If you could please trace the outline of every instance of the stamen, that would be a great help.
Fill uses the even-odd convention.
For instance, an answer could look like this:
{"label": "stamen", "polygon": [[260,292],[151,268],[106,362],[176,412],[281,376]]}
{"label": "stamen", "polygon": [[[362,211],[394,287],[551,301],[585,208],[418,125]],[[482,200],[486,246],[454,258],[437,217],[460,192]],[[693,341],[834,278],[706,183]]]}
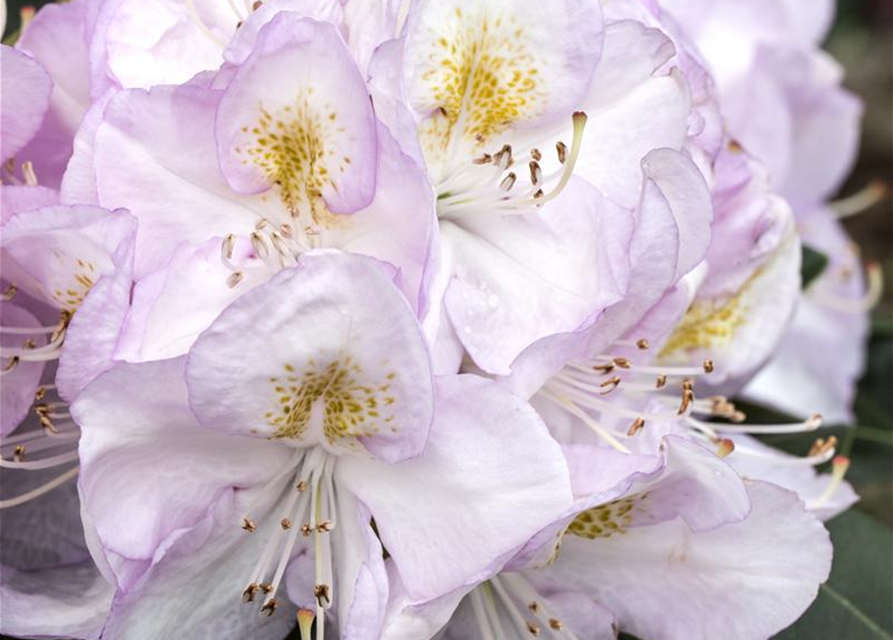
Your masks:
{"label": "stamen", "polygon": [[2,294],[2,301],[10,301],[14,298],[18,291],[18,290],[15,284],[10,283],[4,290]]}
{"label": "stamen", "polygon": [[834,458],[832,464],[832,472],[831,477],[826,488],[821,495],[813,505],[808,505],[808,507],[818,508],[824,505],[835,493],[841,484],[850,466],[851,462],[848,457],[840,455]]}
{"label": "stamen", "polygon": [[38,179],[35,171],[34,170],[33,165],[31,161],[27,161],[22,163],[22,171],[24,179],[25,185],[33,187],[39,185]]}
{"label": "stamen", "polygon": [[591,429],[600,436],[614,448],[623,453],[630,453],[630,450],[621,443],[605,428],[583,411],[578,408],[574,402],[565,396],[554,395],[545,388],[541,392],[547,398],[563,407],[582,421]]}
{"label": "stamen", "polygon": [[0,500],[0,509],[9,508],[17,506],[28,502],[45,494],[73,478],[77,475],[79,467],[76,466],[59,476],[39,487],[19,496],[5,500]]}
{"label": "stamen", "polygon": [[628,430],[627,435],[631,437],[634,436],[644,428],[645,424],[645,420],[640,417],[637,417]]}
{"label": "stamen", "polygon": [[38,470],[50,468],[73,461],[78,460],[78,451],[74,450],[61,454],[38,460],[28,461],[24,461],[25,445],[18,445],[12,461],[0,458],[0,468],[4,468],[24,470]]}
{"label": "stamen", "polygon": [[210,29],[203,21],[199,15],[195,5],[194,0],[185,0],[187,11],[192,22],[195,24],[202,34],[206,36],[210,40],[224,49],[228,43],[213,33]]}
{"label": "stamen", "polygon": [[848,197],[831,202],[830,206],[841,219],[853,216],[866,211],[890,196],[890,188],[883,180],[873,180],[861,190]]}
{"label": "stamen", "polygon": [[881,266],[876,263],[870,263],[866,268],[866,275],[868,282],[867,290],[861,298],[852,298],[846,297],[817,286],[809,289],[809,294],[819,303],[833,310],[844,313],[859,314],[866,313],[875,307],[880,300],[883,292],[884,284],[883,272]]}
{"label": "stamen", "polygon": [[[803,422],[783,424],[746,424],[734,425],[719,423],[709,423],[710,427],[720,432],[732,433],[777,434],[787,434],[807,432],[817,430],[822,424],[823,420],[821,414],[815,414]],[[689,416],[686,421],[695,426],[705,426],[708,424]]]}
{"label": "stamen", "polygon": [[721,439],[718,444],[716,451],[716,455],[721,458],[725,458],[729,456],[735,449],[735,445],[733,441],[729,439]]}

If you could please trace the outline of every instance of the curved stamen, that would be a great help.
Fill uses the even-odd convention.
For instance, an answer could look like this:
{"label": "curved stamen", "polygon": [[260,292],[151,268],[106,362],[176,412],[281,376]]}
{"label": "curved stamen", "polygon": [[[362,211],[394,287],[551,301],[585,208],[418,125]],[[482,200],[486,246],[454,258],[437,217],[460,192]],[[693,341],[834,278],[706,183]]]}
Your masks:
{"label": "curved stamen", "polygon": [[880,300],[883,293],[884,281],[882,269],[878,263],[872,263],[866,266],[866,273],[868,284],[865,294],[860,298],[849,298],[820,287],[813,287],[808,290],[809,295],[818,303],[833,310],[844,313],[859,314],[866,313],[875,307]]}
{"label": "curved stamen", "polygon": [[195,6],[194,0],[185,0],[187,11],[191,20],[201,32],[205,36],[214,43],[223,48],[225,48],[227,44],[225,40],[214,34],[201,18]]}
{"label": "curved stamen", "polygon": [[0,458],[0,468],[5,468],[23,470],[38,470],[50,468],[73,461],[78,459],[78,452],[76,448],[75,450],[66,453],[38,460],[30,461],[12,461]]}
{"label": "curved stamen", "polygon": [[818,499],[812,503],[807,503],[807,509],[813,509],[820,508],[831,499],[842,483],[845,476],[850,466],[850,458],[842,456],[836,456],[833,460],[831,477],[826,488]]}
{"label": "curved stamen", "polygon": [[890,188],[883,180],[873,180],[862,189],[851,196],[834,201],[829,204],[830,207],[837,215],[841,219],[847,218],[861,213],[871,208],[885,199],[890,196]]}
{"label": "curved stamen", "polygon": [[37,488],[19,496],[5,500],[0,500],[0,509],[15,507],[28,502],[45,494],[68,481],[76,476],[78,472],[79,466],[76,466],[71,469],[41,486]]}

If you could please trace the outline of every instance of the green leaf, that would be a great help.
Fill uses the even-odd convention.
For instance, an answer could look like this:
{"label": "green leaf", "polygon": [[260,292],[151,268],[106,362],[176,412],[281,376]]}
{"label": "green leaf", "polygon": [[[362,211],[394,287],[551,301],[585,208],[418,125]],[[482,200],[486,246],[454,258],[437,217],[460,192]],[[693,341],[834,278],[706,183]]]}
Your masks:
{"label": "green leaf", "polygon": [[805,289],[817,278],[822,274],[827,266],[829,261],[826,255],[806,245],[802,245],[802,252],[801,275],[803,289]]}
{"label": "green leaf", "polygon": [[851,510],[828,524],[835,550],[834,563],[830,579],[820,589],[818,599],[797,623],[777,636],[775,640],[812,640],[818,638],[881,640],[893,640],[893,548],[890,529],[856,510]]}

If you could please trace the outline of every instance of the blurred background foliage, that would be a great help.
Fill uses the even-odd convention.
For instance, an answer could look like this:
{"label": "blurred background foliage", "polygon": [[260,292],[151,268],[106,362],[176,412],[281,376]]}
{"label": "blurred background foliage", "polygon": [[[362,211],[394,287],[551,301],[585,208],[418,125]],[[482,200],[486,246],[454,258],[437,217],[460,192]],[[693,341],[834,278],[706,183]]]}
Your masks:
{"label": "blurred background foliage", "polygon": [[[768,443],[802,456],[816,436],[835,435],[841,443],[841,452],[853,458],[848,477],[862,499],[853,509],[827,524],[836,548],[831,579],[821,588],[815,604],[796,624],[777,636],[776,640],[893,640],[893,205],[889,198],[860,215],[847,219],[845,225],[861,249],[864,261],[881,263],[887,285],[881,302],[874,311],[872,336],[868,346],[868,362],[855,407],[857,424],[824,426],[821,433],[766,437]],[[846,69],[845,85],[865,101],[861,154],[855,169],[840,193],[841,197],[855,193],[876,179],[893,186],[893,0],[838,0],[838,18],[825,46]],[[24,6],[41,6],[46,1],[28,2],[9,0],[6,38],[20,28],[19,10]],[[747,412],[754,422],[770,422],[792,418],[751,406]]]}

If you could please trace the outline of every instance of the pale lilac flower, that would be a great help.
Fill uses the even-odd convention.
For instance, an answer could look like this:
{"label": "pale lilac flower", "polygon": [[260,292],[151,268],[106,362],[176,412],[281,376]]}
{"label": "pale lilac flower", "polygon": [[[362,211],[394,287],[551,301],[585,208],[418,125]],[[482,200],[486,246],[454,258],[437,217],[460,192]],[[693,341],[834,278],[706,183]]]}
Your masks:
{"label": "pale lilac flower", "polygon": [[[391,601],[391,622],[384,636],[387,640],[428,638],[452,614],[439,638],[457,640],[470,637],[519,639],[534,635],[557,640],[616,637],[618,627],[648,638],[707,637],[764,638],[794,621],[814,597],[830,566],[830,546],[826,531],[792,494],[766,483],[743,483],[729,466],[698,445],[673,435],[662,443],[659,455],[630,455],[583,445],[566,447],[578,502],[564,518],[546,530],[498,576],[476,588],[457,607],[454,597],[414,606],[405,599]],[[735,552],[744,531],[751,549],[747,555]],[[758,621],[746,613],[754,606],[765,614]],[[551,556],[547,565],[537,563],[536,544],[539,560]],[[780,591],[785,591],[784,606],[778,605]],[[777,555],[780,543],[787,553]]]}
{"label": "pale lilac flower", "polygon": [[[470,376],[432,378],[424,337],[408,305],[375,261],[347,254],[321,253],[302,257],[297,268],[285,270],[226,309],[183,358],[113,368],[82,393],[72,410],[83,429],[81,491],[102,548],[95,558],[119,589],[104,637],[154,638],[175,633],[183,637],[202,637],[212,628],[225,637],[278,637],[289,614],[276,613],[267,627],[264,617],[293,603],[315,613],[321,638],[325,612],[332,606],[341,636],[377,638],[389,590],[381,550],[387,548],[405,588],[415,599],[428,600],[490,576],[536,532],[568,509],[571,499],[567,468],[559,449],[529,406],[489,382]],[[138,387],[144,400],[133,404],[128,390]],[[239,596],[256,605],[240,607]],[[368,523],[373,518],[381,543]],[[197,599],[194,584],[204,585]]]}
{"label": "pale lilac flower", "polygon": [[380,48],[370,67],[377,106],[404,101],[410,110],[380,108],[403,146],[424,156],[428,174],[438,194],[437,207],[444,244],[444,307],[437,352],[446,354],[444,368],[457,367],[464,349],[477,367],[496,375],[511,374],[515,359],[532,343],[553,334],[577,330],[623,296],[626,286],[624,247],[629,241],[643,177],[641,162],[655,148],[681,149],[687,134],[690,100],[684,77],[665,66],[673,47],[661,33],[632,21],[604,27],[598,3],[570,1],[544,5],[535,3],[417,3],[410,9],[402,39]]}

